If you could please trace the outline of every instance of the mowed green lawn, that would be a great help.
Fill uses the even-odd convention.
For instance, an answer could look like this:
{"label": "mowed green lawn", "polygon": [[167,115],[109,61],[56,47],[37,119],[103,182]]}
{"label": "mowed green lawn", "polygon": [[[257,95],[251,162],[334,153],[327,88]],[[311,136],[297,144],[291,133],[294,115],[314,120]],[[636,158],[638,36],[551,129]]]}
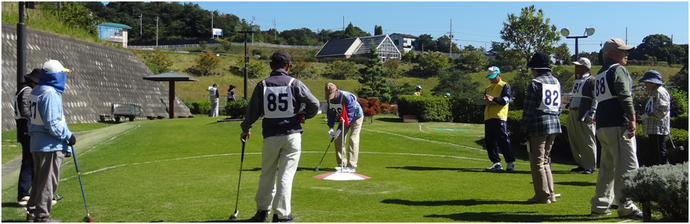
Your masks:
{"label": "mowed green lawn", "polygon": [[[481,144],[483,137],[483,125],[448,123],[402,123],[394,116],[376,116],[374,122],[365,121],[362,129],[358,173],[372,177],[362,181],[332,181],[316,179],[312,176],[334,171],[335,159],[332,145],[318,173],[314,171],[329,143],[324,115],[318,115],[303,125],[302,146],[303,151],[294,181],[292,196],[292,212],[296,222],[609,222],[625,221],[615,214],[602,218],[591,218],[589,200],[593,196],[596,176],[568,172],[575,166],[568,164],[553,164],[556,192],[563,195],[556,203],[548,205],[532,205],[525,202],[533,193],[530,171],[522,148],[515,148],[519,157],[515,172],[485,172],[485,168],[491,165]],[[235,209],[241,150],[239,122],[216,122],[217,118],[199,117],[191,119],[175,119],[129,122],[97,129],[84,134],[78,140],[76,149],[90,213],[96,222],[190,222],[227,221]],[[260,165],[262,140],[260,120],[255,126],[246,148],[239,199],[239,220],[249,219],[256,211],[255,195],[261,170]],[[80,222],[85,215],[79,184],[72,158],[67,158],[62,166],[59,191],[64,197],[53,209],[52,217],[68,222]],[[24,221],[24,209],[15,205],[17,171],[2,180],[2,221]]]}

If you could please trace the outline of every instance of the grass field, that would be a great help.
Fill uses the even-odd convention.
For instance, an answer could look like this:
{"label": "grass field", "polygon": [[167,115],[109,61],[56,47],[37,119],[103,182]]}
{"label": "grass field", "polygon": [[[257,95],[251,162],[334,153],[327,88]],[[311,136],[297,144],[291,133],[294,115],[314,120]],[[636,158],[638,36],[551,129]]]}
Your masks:
{"label": "grass field", "polygon": [[[483,125],[452,123],[401,123],[396,116],[377,116],[373,123],[365,119],[362,131],[358,173],[372,177],[368,180],[339,182],[311,178],[316,175],[334,171],[336,161],[332,145],[318,173],[313,171],[329,143],[323,114],[305,123],[302,138],[302,157],[294,180],[292,207],[296,222],[620,222],[616,215],[600,218],[589,218],[589,199],[593,196],[596,175],[585,175],[569,172],[572,164],[553,164],[556,192],[563,195],[554,205],[529,205],[524,201],[534,195],[529,167],[523,148],[515,148],[518,159],[515,172],[484,172],[490,163],[482,146],[483,136]],[[82,134],[75,146],[91,216],[98,222],[191,222],[226,221],[235,209],[241,150],[239,122],[216,122],[216,118],[199,116],[193,119],[174,119],[128,122],[96,129]],[[246,147],[239,200],[239,220],[249,219],[256,210],[254,199],[260,172],[261,122],[256,123]],[[85,214],[78,181],[72,159],[66,159],[62,167],[59,193],[65,196],[53,209],[53,217],[68,222],[79,222]],[[15,202],[17,171],[2,179],[2,221],[23,221],[25,212]]]}

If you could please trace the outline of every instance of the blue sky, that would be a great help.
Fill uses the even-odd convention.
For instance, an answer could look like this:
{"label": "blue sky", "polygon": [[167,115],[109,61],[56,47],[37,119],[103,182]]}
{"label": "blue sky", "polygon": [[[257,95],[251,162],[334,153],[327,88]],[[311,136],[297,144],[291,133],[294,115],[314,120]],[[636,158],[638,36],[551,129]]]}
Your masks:
{"label": "blue sky", "polygon": [[[534,4],[537,9],[542,9],[546,17],[551,19],[550,24],[556,25],[558,30],[565,27],[569,28],[571,35],[582,35],[588,26],[596,29],[595,34],[585,39],[579,39],[579,52],[599,51],[600,43],[614,37],[626,40],[626,26],[628,45],[636,46],[641,43],[644,37],[653,34],[663,34],[672,37],[675,44],[688,44],[689,5],[687,1],[647,2],[595,2],[589,1],[567,2],[560,1],[550,2],[539,1],[533,2],[506,1],[502,2],[426,2],[394,1],[372,2],[367,1],[347,2],[267,2],[263,1],[235,2],[224,1],[208,2],[194,1],[202,8],[208,10],[216,10],[220,13],[233,14],[248,21],[255,17],[255,24],[261,26],[261,30],[266,30],[274,27],[274,17],[279,31],[307,27],[315,32],[320,29],[342,30],[344,15],[346,26],[350,23],[373,34],[375,25],[383,26],[384,33],[402,33],[414,35],[429,34],[435,38],[449,34],[452,20],[455,43],[464,46],[469,45],[490,47],[490,41],[500,41],[500,31],[509,13],[519,15],[521,8]],[[575,50],[575,40],[561,37],[561,42],[568,43],[572,55]]]}

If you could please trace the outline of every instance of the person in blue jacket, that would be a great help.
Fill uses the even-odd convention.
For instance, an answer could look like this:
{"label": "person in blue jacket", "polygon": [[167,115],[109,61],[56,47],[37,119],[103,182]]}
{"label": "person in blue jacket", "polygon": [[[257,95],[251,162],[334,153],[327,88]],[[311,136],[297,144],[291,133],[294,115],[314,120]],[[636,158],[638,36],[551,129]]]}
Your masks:
{"label": "person in blue jacket", "polygon": [[44,222],[60,222],[50,217],[52,206],[53,191],[58,187],[60,166],[66,154],[71,151],[71,147],[76,143],[76,139],[66,124],[63,111],[62,94],[65,90],[66,76],[69,71],[57,60],[48,60],[43,65],[43,70],[38,84],[31,92],[29,98],[31,115],[29,121],[30,149],[33,155],[34,167],[34,176],[29,200],[27,204],[27,221]]}
{"label": "person in blue jacket", "polygon": [[[327,123],[329,128],[328,135],[335,139],[336,159],[338,166],[336,169],[340,169],[341,172],[352,173],[356,172],[359,148],[359,141],[363,120],[363,111],[362,107],[357,101],[357,97],[350,92],[339,90],[334,83],[327,83],[325,87],[326,99],[328,104],[327,117]],[[344,127],[345,131],[341,134],[343,127],[342,122],[335,133],[333,128],[335,121],[340,121],[341,115],[343,108],[346,110],[349,124]],[[350,131],[347,157],[344,155],[344,143],[343,139]]]}

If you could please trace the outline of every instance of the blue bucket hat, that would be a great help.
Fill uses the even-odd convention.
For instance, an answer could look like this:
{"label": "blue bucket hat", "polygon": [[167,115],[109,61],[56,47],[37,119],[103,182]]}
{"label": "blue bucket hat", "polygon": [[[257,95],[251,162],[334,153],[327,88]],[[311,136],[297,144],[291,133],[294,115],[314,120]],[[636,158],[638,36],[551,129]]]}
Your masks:
{"label": "blue bucket hat", "polygon": [[447,92],[447,93],[444,94],[449,97],[451,96],[451,94]]}
{"label": "blue bucket hat", "polygon": [[500,74],[500,70],[497,66],[493,66],[489,68],[488,67],[487,74],[486,78],[488,79],[492,79],[496,77],[496,76]]}
{"label": "blue bucket hat", "polygon": [[663,85],[663,83],[661,79],[662,78],[661,74],[657,71],[653,70],[649,70],[645,72],[643,77],[637,81],[640,82],[647,82],[656,84]]}

